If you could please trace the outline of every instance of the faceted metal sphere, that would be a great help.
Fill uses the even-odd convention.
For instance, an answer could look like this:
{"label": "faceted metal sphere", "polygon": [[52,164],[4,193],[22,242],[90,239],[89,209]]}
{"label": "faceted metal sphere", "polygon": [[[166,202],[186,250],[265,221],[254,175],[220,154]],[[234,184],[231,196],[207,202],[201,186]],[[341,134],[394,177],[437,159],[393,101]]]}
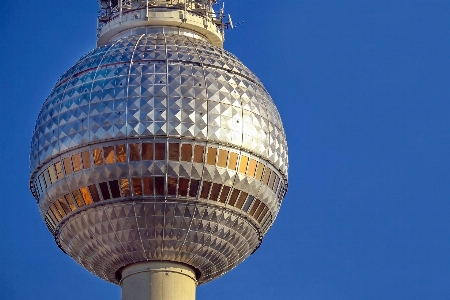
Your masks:
{"label": "faceted metal sphere", "polygon": [[258,248],[265,234],[274,221],[287,188],[287,147],[283,127],[276,107],[260,81],[233,55],[201,39],[171,34],[145,34],[124,37],[94,50],[82,58],[59,79],[39,114],[32,140],[30,159],[31,176],[30,183],[32,192],[38,202],[41,214],[59,247],[90,272],[112,283],[119,283],[122,269],[129,264],[152,260],[181,262],[196,268],[198,284],[207,282],[232,269]]}

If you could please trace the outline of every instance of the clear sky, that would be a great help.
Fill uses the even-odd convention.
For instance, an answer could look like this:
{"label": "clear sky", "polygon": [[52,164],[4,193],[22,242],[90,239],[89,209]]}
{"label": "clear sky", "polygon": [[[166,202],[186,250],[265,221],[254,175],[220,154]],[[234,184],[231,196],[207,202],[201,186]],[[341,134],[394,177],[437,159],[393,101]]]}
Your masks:
{"label": "clear sky", "polygon": [[[450,1],[344,1],[292,0],[282,1],[228,0],[225,6],[236,22],[244,20],[244,26],[228,32],[225,48],[233,53],[261,78],[279,109],[287,134],[290,162],[288,191],[277,220],[257,252],[234,270],[217,280],[198,288],[198,300],[264,299],[450,299]],[[3,0],[0,6],[0,100],[3,111],[0,141],[1,164],[0,255],[0,300],[44,299],[120,299],[120,289],[91,275],[58,249],[39,216],[37,205],[28,189],[28,156],[32,130],[41,105],[59,76],[95,45],[97,4],[95,0],[60,1],[52,0],[15,1]]]}

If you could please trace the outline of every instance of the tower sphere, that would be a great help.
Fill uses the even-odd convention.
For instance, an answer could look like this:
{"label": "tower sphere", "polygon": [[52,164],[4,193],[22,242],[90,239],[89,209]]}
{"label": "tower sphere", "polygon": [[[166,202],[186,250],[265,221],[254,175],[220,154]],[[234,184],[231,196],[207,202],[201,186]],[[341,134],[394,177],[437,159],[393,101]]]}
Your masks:
{"label": "tower sphere", "polygon": [[[99,31],[99,47],[84,56],[60,77],[40,111],[32,138],[30,158],[30,186],[42,216],[60,249],[92,273],[112,283],[120,284],[125,268],[142,262],[161,261],[181,263],[194,269],[198,285],[213,280],[236,266],[256,250],[276,217],[287,188],[287,145],[280,116],[272,100],[260,80],[233,55],[221,48],[219,22],[209,35],[194,26],[172,26],[171,22],[161,25],[150,23],[149,13],[183,13],[183,24],[188,24],[199,15],[179,7],[149,6],[133,9],[131,18],[121,6],[121,22],[114,28],[111,17]],[[137,15],[145,12],[147,17],[133,25]]]}

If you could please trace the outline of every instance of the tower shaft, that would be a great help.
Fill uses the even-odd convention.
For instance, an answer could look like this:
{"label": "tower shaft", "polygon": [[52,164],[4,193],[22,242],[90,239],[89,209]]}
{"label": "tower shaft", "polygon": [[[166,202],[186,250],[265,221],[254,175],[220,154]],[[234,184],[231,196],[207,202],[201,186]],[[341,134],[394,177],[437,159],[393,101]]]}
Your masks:
{"label": "tower shaft", "polygon": [[122,290],[122,300],[195,300],[195,292],[197,283],[194,270],[188,266],[178,263],[164,261],[154,262],[149,262],[134,264],[125,268],[122,272],[122,278],[121,282]]}

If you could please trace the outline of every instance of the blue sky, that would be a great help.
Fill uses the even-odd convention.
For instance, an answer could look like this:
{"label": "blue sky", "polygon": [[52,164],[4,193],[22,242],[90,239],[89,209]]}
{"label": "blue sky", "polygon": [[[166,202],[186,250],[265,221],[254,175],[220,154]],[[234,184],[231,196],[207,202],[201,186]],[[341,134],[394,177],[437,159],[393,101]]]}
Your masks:
{"label": "blue sky", "polygon": [[[301,1],[287,0],[276,6],[279,1],[229,0],[225,5],[236,21],[245,21],[244,26],[228,32],[225,48],[237,56],[262,79],[280,111],[287,134],[290,160],[289,189],[278,218],[258,251],[237,268],[221,278],[198,288],[198,300],[247,299],[448,299],[450,295],[450,46],[450,1]],[[1,163],[0,258],[0,299],[120,299],[120,289],[91,275],[58,249],[39,216],[37,206],[28,189],[28,154],[32,130],[41,105],[59,76],[95,45],[97,2],[93,0],[67,1],[46,0],[34,1],[4,0],[0,8],[0,99],[2,107]]]}

